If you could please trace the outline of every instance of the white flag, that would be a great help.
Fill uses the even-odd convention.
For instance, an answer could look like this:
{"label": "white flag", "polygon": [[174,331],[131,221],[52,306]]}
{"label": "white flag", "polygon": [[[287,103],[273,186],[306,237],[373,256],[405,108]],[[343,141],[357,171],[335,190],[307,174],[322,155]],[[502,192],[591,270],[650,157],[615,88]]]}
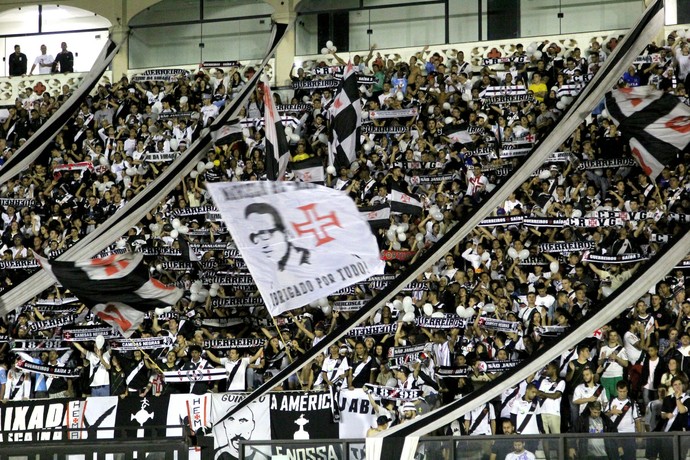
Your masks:
{"label": "white flag", "polygon": [[376,274],[383,274],[384,262],[380,259],[378,245],[368,223],[360,214],[354,203],[345,193],[310,183],[284,182],[235,182],[231,183],[208,183],[207,187],[217,207],[248,267],[270,313],[275,316],[292,309],[298,308]]}

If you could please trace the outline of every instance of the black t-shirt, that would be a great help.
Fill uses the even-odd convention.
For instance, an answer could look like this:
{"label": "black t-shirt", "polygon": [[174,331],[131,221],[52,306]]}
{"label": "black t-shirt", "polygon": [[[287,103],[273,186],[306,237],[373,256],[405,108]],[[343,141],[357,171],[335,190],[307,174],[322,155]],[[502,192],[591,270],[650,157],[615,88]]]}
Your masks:
{"label": "black t-shirt", "polygon": [[574,389],[583,382],[583,376],[582,378],[583,371],[587,366],[591,369],[596,370],[592,365],[590,361],[586,361],[585,363],[580,363],[577,359],[572,361],[574,366],[574,370],[569,385],[571,389]]}
{"label": "black t-shirt", "polygon": [[[149,369],[143,364],[137,371],[140,361],[132,360],[128,363],[129,364],[125,369],[125,383],[129,389],[130,388],[140,391],[144,389],[147,385],[149,380]],[[135,374],[127,385],[127,379],[134,371]]]}
{"label": "black t-shirt", "polygon": [[[678,413],[672,423],[669,429],[665,430],[669,420],[665,419],[660,420],[656,431],[678,431],[682,431],[687,427],[688,417],[688,412],[682,414]],[[673,393],[665,398],[662,403],[662,412],[667,413],[673,413],[677,407],[676,398]],[[690,399],[686,398],[684,402],[686,409],[690,410]]]}
{"label": "black t-shirt", "polygon": [[509,440],[497,439],[491,448],[491,453],[496,455],[496,459],[505,459],[507,455],[513,451],[513,441]]}
{"label": "black t-shirt", "polygon": [[[364,364],[360,364],[362,362],[352,363],[352,368],[353,376],[352,383],[353,387],[358,388],[363,388],[365,384],[370,382],[371,374],[372,370],[376,369],[376,359],[370,358],[368,363]],[[357,369],[359,369],[359,373],[355,376],[354,374]]]}

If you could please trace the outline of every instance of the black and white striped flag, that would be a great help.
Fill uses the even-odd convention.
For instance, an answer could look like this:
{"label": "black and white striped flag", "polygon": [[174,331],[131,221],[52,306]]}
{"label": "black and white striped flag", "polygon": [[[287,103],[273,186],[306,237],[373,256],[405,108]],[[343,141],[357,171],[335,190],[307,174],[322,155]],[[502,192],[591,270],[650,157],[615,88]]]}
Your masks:
{"label": "black and white striped flag", "polygon": [[390,223],[390,215],[391,209],[389,203],[382,203],[368,207],[360,207],[359,210],[361,214],[365,217],[373,229],[388,227]]}
{"label": "black and white striped flag", "polygon": [[333,114],[332,129],[332,138],[329,151],[329,164],[335,166],[337,171],[342,167],[349,168],[350,164],[355,161],[361,127],[361,104],[357,82],[357,76],[350,61],[347,66],[337,95],[331,108]]}
{"label": "black and white striped flag", "polygon": [[264,125],[266,139],[266,143],[265,154],[266,154],[265,165],[268,179],[273,181],[278,180],[283,180],[285,176],[285,172],[290,158],[289,151],[289,147],[282,122],[274,101],[269,85],[264,83],[262,85],[265,110]]}
{"label": "black and white striped flag", "polygon": [[293,162],[291,166],[292,171],[294,174],[296,181],[303,182],[308,182],[322,184],[325,182],[325,175],[324,168],[319,157],[313,157],[297,162]]}

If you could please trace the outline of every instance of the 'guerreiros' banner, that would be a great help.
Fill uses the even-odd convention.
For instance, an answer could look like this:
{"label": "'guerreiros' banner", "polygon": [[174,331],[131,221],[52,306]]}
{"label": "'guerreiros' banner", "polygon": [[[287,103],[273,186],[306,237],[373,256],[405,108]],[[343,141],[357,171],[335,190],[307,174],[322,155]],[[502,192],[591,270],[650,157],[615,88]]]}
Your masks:
{"label": "'guerreiros' banner", "polygon": [[368,223],[360,214],[353,201],[343,192],[309,183],[283,182],[236,182],[232,183],[210,183],[207,187],[243,258],[270,312],[274,316],[302,306],[374,275],[383,273],[384,263],[380,259],[378,246]]}

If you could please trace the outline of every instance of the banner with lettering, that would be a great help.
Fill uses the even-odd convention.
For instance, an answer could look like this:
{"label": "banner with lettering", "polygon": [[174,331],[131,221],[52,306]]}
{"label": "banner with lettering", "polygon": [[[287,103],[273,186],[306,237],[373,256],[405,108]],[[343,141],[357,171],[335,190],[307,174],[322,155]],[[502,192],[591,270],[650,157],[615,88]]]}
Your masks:
{"label": "banner with lettering", "polygon": [[[479,361],[474,365],[478,372],[487,372],[491,373],[498,372],[503,372],[513,368],[520,364],[521,361]],[[457,378],[468,377],[473,373],[474,369],[470,366],[463,366],[453,367],[441,366],[436,369],[436,374],[443,377],[452,377]]]}
{"label": "banner with lettering", "polygon": [[414,117],[418,115],[418,110],[415,106],[411,108],[391,110],[385,110],[369,111],[369,115],[370,119],[384,119],[393,118],[410,117]]}
{"label": "banner with lettering", "polygon": [[589,253],[585,253],[583,256],[583,261],[598,263],[609,264],[620,264],[635,263],[647,260],[647,258],[641,254],[637,253],[631,253],[619,255],[609,255]]}
{"label": "banner with lettering", "polygon": [[407,131],[407,126],[375,126],[371,124],[362,125],[362,133],[367,134],[401,134]]}
{"label": "banner with lettering", "polygon": [[542,243],[539,246],[540,251],[549,253],[556,252],[560,252],[567,253],[586,250],[591,250],[595,246],[593,242],[583,241],[581,242],[577,241],[573,242],[569,242],[561,241],[562,242]]}
{"label": "banner with lettering", "polygon": [[161,336],[157,337],[135,338],[126,339],[124,338],[109,341],[110,348],[121,351],[145,350],[152,350],[162,348],[169,348],[173,346],[174,342],[174,338],[171,336]]}
{"label": "banner with lettering", "polygon": [[336,439],[340,437],[339,428],[340,424],[333,422],[331,409],[332,401],[330,392],[312,392],[306,393],[296,392],[270,393],[270,406],[271,436],[272,440],[281,439],[306,440],[311,439]]}
{"label": "banner with lettering", "polygon": [[358,439],[366,437],[366,433],[369,427],[375,426],[376,418],[376,414],[373,407],[370,402],[367,394],[363,389],[359,388],[352,390],[344,389],[339,392],[339,406],[341,418],[339,426],[339,439]]}
{"label": "banner with lettering", "polygon": [[236,338],[234,339],[217,339],[205,340],[203,343],[203,347],[217,350],[227,350],[235,348],[254,348],[264,346],[267,340],[260,338]]}
{"label": "banner with lettering", "polygon": [[389,387],[370,384],[365,384],[366,389],[378,398],[388,399],[398,401],[414,401],[422,398],[422,391],[419,389],[406,389],[394,387]]}
{"label": "banner with lettering", "polygon": [[172,82],[177,81],[179,77],[187,76],[189,72],[181,68],[179,69],[154,69],[146,70],[144,73],[136,75],[131,78],[131,81],[135,82],[150,81],[155,81]]}

